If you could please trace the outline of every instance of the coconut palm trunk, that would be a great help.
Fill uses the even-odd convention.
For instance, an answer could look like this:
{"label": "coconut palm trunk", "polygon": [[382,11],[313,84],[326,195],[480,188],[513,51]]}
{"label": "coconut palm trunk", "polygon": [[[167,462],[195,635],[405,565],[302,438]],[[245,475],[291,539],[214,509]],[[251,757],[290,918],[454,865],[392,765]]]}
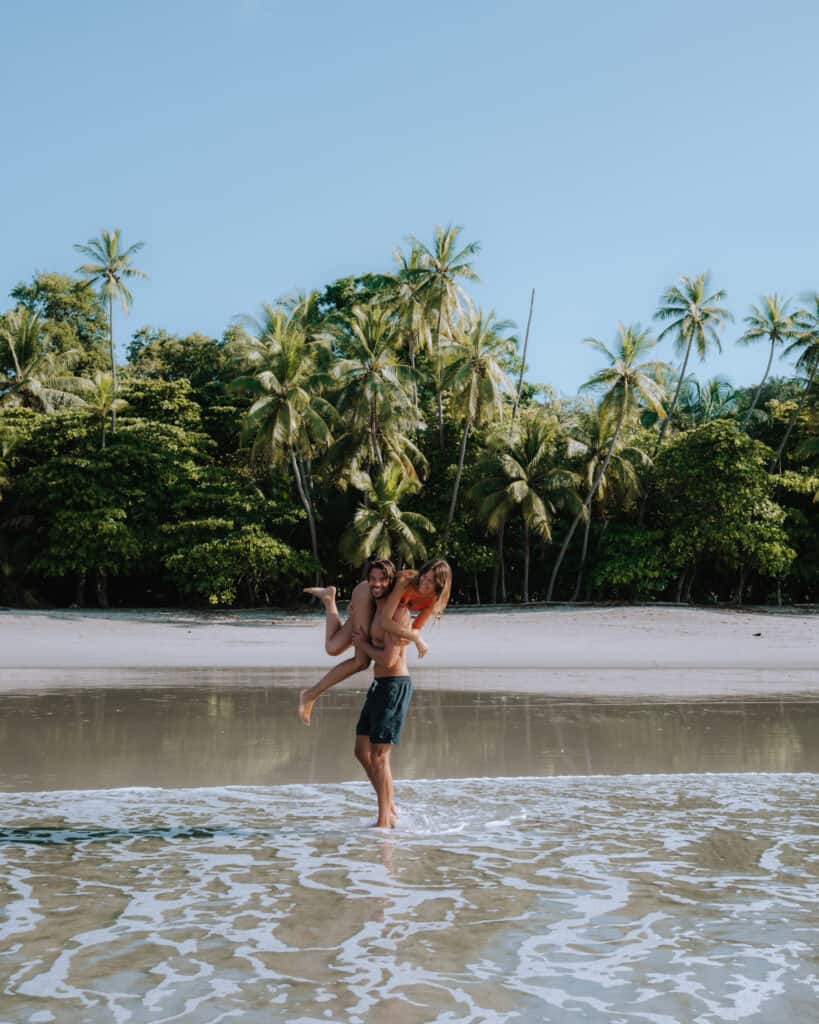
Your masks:
{"label": "coconut palm trunk", "polygon": [[591,513],[586,518],[584,528],[584,532],[581,559],[574,591],[571,599],[571,603],[577,602],[579,596],[588,550],[588,545],[591,523]]}
{"label": "coconut palm trunk", "polygon": [[771,461],[768,468],[768,472],[772,473],[778,464],[781,472],[781,459],[793,429],[804,406],[812,386],[819,363],[819,357],[813,361],[808,380],[803,391],[798,404],[792,415],[781,443],[774,457]]}
{"label": "coconut palm trunk", "polygon": [[[109,291],[109,344],[113,385],[113,393],[114,401],[116,401],[117,391],[117,377],[113,333],[113,293]],[[114,404],[111,411],[112,417],[112,433],[116,433],[116,407]]]}
{"label": "coconut palm trunk", "polygon": [[666,415],[661,421],[660,428],[654,454],[656,455],[662,443],[666,429],[676,407],[685,378],[686,371],[689,360],[694,338],[692,333],[689,339],[679,377],[672,401],[667,411]]}
{"label": "coconut palm trunk", "polygon": [[95,583],[97,602],[98,606],[105,609],[109,608],[107,571],[101,568],[96,569]]}
{"label": "coconut palm trunk", "polygon": [[535,296],[535,289],[533,288],[531,294],[529,312],[525,334],[521,366],[517,388],[511,416],[510,434],[517,414],[522,392],[528,347],[528,343],[533,311],[534,300]]}
{"label": "coconut palm trunk", "polygon": [[443,543],[446,544],[448,540],[451,527],[454,517],[458,493],[463,470],[467,442],[472,422],[471,417],[466,420],[460,448],[458,464],[446,526],[443,538]]}
{"label": "coconut palm trunk", "polygon": [[378,426],[376,413],[374,405],[371,407],[370,422],[370,433],[374,456],[378,465],[382,470],[384,464],[382,451],[378,439]]}
{"label": "coconut palm trunk", "polygon": [[577,527],[584,516],[590,514],[590,510],[594,497],[611,461],[623,425],[625,413],[625,400],[620,407],[616,427],[605,458],[595,477],[588,495],[582,507],[575,518],[564,541],[552,572],[546,597],[547,602],[551,601],[557,576]]}
{"label": "coconut palm trunk", "polygon": [[[305,487],[305,486],[295,452],[292,448],[290,452],[291,463],[300,499],[307,515],[313,553],[315,560],[319,563],[317,535],[314,512],[311,501]],[[316,585],[320,585],[321,579],[320,571],[317,567],[315,578]]]}
{"label": "coconut palm trunk", "polygon": [[440,338],[443,303],[442,298],[438,310],[435,345],[436,359],[436,388],[437,406],[439,430],[439,448],[441,453],[444,453],[445,443],[445,437],[442,398],[442,372],[440,348]]}
{"label": "coconut palm trunk", "polygon": [[524,561],[523,584],[523,590],[522,599],[524,604],[529,604],[529,582],[530,560],[530,534],[528,526],[524,520],[523,528],[524,546]]}
{"label": "coconut palm trunk", "polygon": [[746,429],[751,416],[755,409],[768,376],[771,368],[774,355],[775,341],[773,338],[771,341],[769,357],[766,368],[761,381],[755,392],[752,402],[743,420],[742,429]]}
{"label": "coconut palm trunk", "polygon": [[501,598],[505,603],[506,597],[504,555],[504,537],[505,523],[501,523],[498,529],[497,536],[497,543],[495,563],[493,570],[491,600],[493,605],[498,603],[498,595],[499,583],[502,597]]}

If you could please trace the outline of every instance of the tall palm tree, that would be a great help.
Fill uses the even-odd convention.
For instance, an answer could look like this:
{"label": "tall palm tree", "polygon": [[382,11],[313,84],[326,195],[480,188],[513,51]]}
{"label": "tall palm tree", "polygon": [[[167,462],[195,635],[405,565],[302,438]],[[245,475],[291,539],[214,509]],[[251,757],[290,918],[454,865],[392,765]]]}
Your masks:
{"label": "tall palm tree", "polygon": [[692,348],[696,350],[701,361],[705,359],[711,346],[721,352],[721,344],[717,330],[726,322],[733,319],[729,311],[720,305],[726,297],[725,291],[719,290],[711,293],[710,273],[706,272],[693,278],[682,276],[679,285],[670,286],[661,296],[660,307],[655,314],[655,319],[668,323],[658,336],[658,342],[670,335],[673,339],[676,353],[683,358],[675,392],[665,416],[661,422],[655,452],[661,445],[669,421],[673,415],[683,385]]}
{"label": "tall palm tree", "polygon": [[464,425],[451,500],[443,541],[447,541],[453,520],[464,463],[468,436],[473,426],[489,422],[501,416],[503,395],[511,390],[511,385],[499,361],[514,349],[514,341],[501,335],[512,326],[508,321],[494,321],[494,310],[485,317],[481,311],[477,311],[473,319],[458,328],[447,348],[447,361],[442,381],[452,393],[452,406],[457,418],[462,420]]}
{"label": "tall palm tree", "polygon": [[[432,331],[428,306],[423,297],[423,286],[419,284],[419,271],[424,271],[424,258],[421,248],[414,243],[407,254],[399,248],[394,249],[394,258],[398,268],[397,272],[392,278],[387,300],[392,304],[399,322],[399,336],[402,343],[406,345],[411,368],[416,369],[416,355],[418,351],[433,352]],[[417,406],[417,392],[413,393]]]}
{"label": "tall palm tree", "polygon": [[[113,303],[116,298],[125,314],[129,311],[134,298],[124,281],[132,279],[147,278],[146,274],[132,265],[132,257],[143,248],[144,242],[136,242],[126,249],[121,249],[119,228],[111,232],[103,228],[98,238],[91,239],[84,245],[77,244],[73,247],[92,261],[81,265],[77,271],[87,277],[90,284],[99,284],[102,297],[108,301],[109,343],[114,396],[117,392],[117,375],[113,333]],[[112,406],[112,431],[116,432],[116,409]]]}
{"label": "tall palm tree", "polygon": [[123,399],[117,398],[114,391],[113,374],[97,370],[91,378],[77,377],[67,386],[72,393],[77,396],[83,406],[100,421],[101,431],[101,449],[106,450],[106,428],[108,417],[126,408],[128,403]]}
{"label": "tall palm tree", "polygon": [[24,406],[48,413],[59,407],[82,404],[69,388],[73,379],[71,371],[83,357],[81,349],[72,349],[59,353],[52,350],[42,322],[37,314],[21,305],[0,318],[0,405]]}
{"label": "tall palm tree", "polygon": [[421,563],[427,558],[426,537],[436,532],[430,520],[421,514],[401,509],[401,502],[417,490],[417,485],[403,474],[399,466],[391,464],[373,478],[368,478],[358,485],[367,491],[368,503],[359,505],[350,526],[341,537],[340,548],[342,555],[353,565],[360,565],[369,558],[391,558],[399,562]]}
{"label": "tall palm tree", "polygon": [[606,454],[589,489],[582,507],[575,517],[563,543],[551,575],[546,600],[551,601],[557,576],[572,538],[581,520],[588,515],[598,489],[607,471],[625,425],[636,418],[643,404],[654,410],[660,417],[664,416],[663,404],[664,392],[659,380],[668,369],[666,364],[654,361],[637,362],[657,344],[649,330],[644,330],[637,324],[627,327],[620,324],[613,352],[597,339],[589,338],[584,341],[598,350],[606,359],[609,365],[595,374],[581,387],[585,390],[602,390],[601,413],[612,415],[614,427]]}
{"label": "tall palm tree", "polygon": [[384,466],[384,441],[393,424],[399,421],[412,425],[415,420],[411,389],[417,375],[411,367],[401,362],[395,350],[397,324],[387,308],[371,304],[365,307],[354,306],[344,333],[344,346],[347,356],[338,360],[333,370],[339,386],[337,409],[353,428],[362,428],[368,438],[368,468],[374,465]]}
{"label": "tall palm tree", "polygon": [[808,397],[819,370],[819,293],[812,293],[807,297],[811,305],[795,314],[799,327],[799,333],[785,350],[785,354],[800,353],[795,366],[805,374],[805,384],[799,401],[794,409],[779,447],[770,464],[768,471],[772,472],[777,465],[781,466],[781,460],[795,425]]}
{"label": "tall palm tree", "polygon": [[575,511],[581,504],[577,489],[579,481],[577,474],[555,463],[555,425],[541,415],[532,414],[523,417],[511,438],[505,430],[499,446],[485,455],[477,465],[477,481],[469,493],[478,503],[478,518],[485,522],[489,531],[499,534],[514,513],[519,512],[522,521],[524,542],[524,564],[522,592],[523,603],[529,603],[530,537],[532,533],[546,541],[551,540],[553,519],[559,507],[568,506]]}
{"label": "tall palm tree", "polygon": [[775,293],[763,297],[760,306],[752,306],[750,314],[743,320],[749,327],[738,340],[742,344],[750,344],[764,338],[768,340],[770,347],[768,361],[762,378],[757,388],[750,406],[743,420],[742,428],[746,429],[754,411],[770,371],[776,346],[782,345],[799,335],[799,327],[790,308],[791,300],[782,298]]}
{"label": "tall palm tree", "polygon": [[[602,511],[614,495],[625,508],[641,493],[641,487],[637,466],[650,463],[649,456],[637,444],[627,444],[625,433],[621,435],[615,446],[611,444],[615,425],[612,409],[594,405],[579,413],[576,424],[572,431],[569,454],[579,459],[582,485],[587,495],[597,480],[597,490],[585,521],[580,563],[574,591],[571,601],[576,602],[579,595],[588,552],[588,545],[592,516],[595,506]],[[610,450],[611,456],[604,472],[603,467]]]}
{"label": "tall palm tree", "polygon": [[444,451],[444,425],[442,395],[442,369],[441,346],[442,329],[451,331],[456,314],[461,311],[464,304],[470,305],[460,282],[480,280],[470,260],[480,251],[480,243],[472,242],[458,249],[458,239],[463,227],[450,225],[445,228],[436,225],[434,242],[430,248],[414,237],[409,240],[417,253],[417,267],[405,273],[406,278],[434,315],[435,322],[433,346],[435,355],[435,383],[436,387],[440,451]]}
{"label": "tall palm tree", "polygon": [[246,415],[245,435],[253,438],[253,451],[271,463],[290,470],[307,516],[313,554],[318,565],[319,559],[315,512],[303,461],[330,442],[334,410],[322,395],[330,380],[316,369],[317,343],[307,343],[300,322],[281,309],[269,321],[262,336],[245,342],[244,361],[246,373],[234,380],[232,387],[256,398]]}

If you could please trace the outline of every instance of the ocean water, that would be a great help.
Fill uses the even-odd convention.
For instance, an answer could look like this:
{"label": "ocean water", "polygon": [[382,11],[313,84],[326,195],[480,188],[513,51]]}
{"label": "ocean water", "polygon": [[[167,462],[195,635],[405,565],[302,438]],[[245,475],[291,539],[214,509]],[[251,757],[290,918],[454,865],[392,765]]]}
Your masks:
{"label": "ocean water", "polygon": [[399,828],[393,832],[371,829],[375,799],[365,783],[179,788],[102,788],[68,791],[4,793],[0,807],[0,1022],[110,1022],[332,1022],[410,1024],[527,1021],[680,1024],[730,1021],[815,1022],[819,995],[819,774],[723,774],[586,775],[398,781]]}

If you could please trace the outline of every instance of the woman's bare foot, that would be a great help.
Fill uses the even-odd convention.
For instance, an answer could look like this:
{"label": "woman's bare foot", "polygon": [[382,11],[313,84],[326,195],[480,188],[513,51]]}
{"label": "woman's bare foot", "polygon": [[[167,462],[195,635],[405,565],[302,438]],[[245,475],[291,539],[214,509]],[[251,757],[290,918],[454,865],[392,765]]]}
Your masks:
{"label": "woman's bare foot", "polygon": [[336,595],[336,586],[329,586],[327,587],[308,587],[304,588],[304,592],[324,602],[328,602],[334,600]]}
{"label": "woman's bare foot", "polygon": [[310,691],[306,689],[300,691],[300,695],[298,713],[299,717],[305,725],[309,726],[311,717],[312,709],[316,698],[310,698],[306,696]]}

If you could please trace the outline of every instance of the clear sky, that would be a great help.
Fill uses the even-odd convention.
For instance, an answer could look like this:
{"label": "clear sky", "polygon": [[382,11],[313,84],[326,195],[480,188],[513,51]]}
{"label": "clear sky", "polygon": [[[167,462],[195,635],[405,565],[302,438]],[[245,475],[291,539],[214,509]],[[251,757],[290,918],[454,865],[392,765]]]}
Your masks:
{"label": "clear sky", "polygon": [[577,0],[570,4],[531,0],[416,0],[412,3],[251,0],[149,0],[115,5],[94,0],[47,2],[3,5],[0,98],[4,135],[0,165],[0,296],[38,270],[73,271],[81,259],[71,248],[107,227],[120,227],[126,242],[145,241],[139,263],[151,280],[134,286],[134,311],[119,331],[120,351],[131,332],[143,324],[219,335],[231,319],[296,288],[320,287],[339,276],[391,267],[391,250],[411,233],[431,241],[435,223],[464,225],[464,239],[482,242],[476,300],[524,326],[530,288],[537,289],[529,375],[572,394],[600,361],[580,340],[589,334],[610,342],[619,322],[650,321],[661,290],[681,275],[710,270],[738,320],[725,333],[725,355],[693,368],[704,376],[724,372],[737,384],[755,383],[764,369],[764,346],[742,350],[733,344],[748,306],[772,290],[796,296],[819,287],[819,235],[816,40],[819,36],[819,6],[809,0],[669,3],[664,0]]}

